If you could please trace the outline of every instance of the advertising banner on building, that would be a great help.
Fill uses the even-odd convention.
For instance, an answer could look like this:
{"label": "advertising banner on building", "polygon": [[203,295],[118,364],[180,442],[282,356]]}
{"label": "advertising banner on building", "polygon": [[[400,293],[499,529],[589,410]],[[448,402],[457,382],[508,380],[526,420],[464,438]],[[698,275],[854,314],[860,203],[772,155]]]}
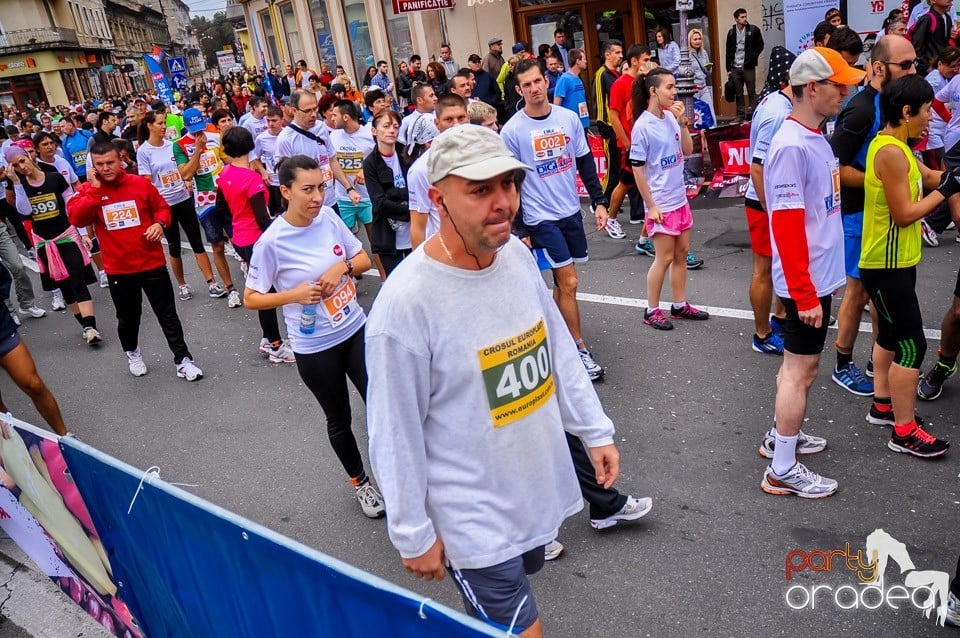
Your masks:
{"label": "advertising banner on building", "polygon": [[0,527],[35,564],[68,596],[114,636],[125,638],[140,638],[142,633],[120,596],[111,565],[86,506],[69,473],[58,444],[58,436],[0,414]]}
{"label": "advertising banner on building", "polygon": [[448,9],[453,8],[455,4],[454,0],[392,0],[393,11],[397,16],[403,13],[407,13],[431,10]]}
{"label": "advertising banner on building", "polygon": [[785,0],[783,6],[785,33],[785,48],[797,54],[813,46],[813,32],[817,24],[823,20],[826,12],[829,8],[836,6],[836,0]]}

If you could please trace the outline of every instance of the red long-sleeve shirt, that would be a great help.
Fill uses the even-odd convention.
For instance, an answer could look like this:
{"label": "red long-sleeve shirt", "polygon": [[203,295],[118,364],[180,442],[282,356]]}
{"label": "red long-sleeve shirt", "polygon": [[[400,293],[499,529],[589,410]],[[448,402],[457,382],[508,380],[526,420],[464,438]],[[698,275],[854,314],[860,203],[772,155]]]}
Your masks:
{"label": "red long-sleeve shirt", "polygon": [[143,235],[151,225],[159,221],[167,228],[171,223],[171,215],[169,206],[152,183],[145,177],[123,173],[115,181],[108,183],[101,180],[101,188],[94,188],[88,183],[82,184],[76,194],[67,203],[67,212],[70,223],[77,227],[93,225],[99,241],[105,271],[112,275],[131,274],[143,272],[165,266],[166,258],[160,242],[147,240]]}

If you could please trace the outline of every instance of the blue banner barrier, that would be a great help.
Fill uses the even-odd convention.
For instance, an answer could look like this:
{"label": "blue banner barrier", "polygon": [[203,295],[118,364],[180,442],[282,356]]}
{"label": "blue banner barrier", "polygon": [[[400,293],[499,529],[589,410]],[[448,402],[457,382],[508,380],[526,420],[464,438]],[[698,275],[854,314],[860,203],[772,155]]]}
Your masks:
{"label": "blue banner barrier", "polygon": [[113,565],[113,575],[127,604],[148,638],[313,636],[418,638],[461,636],[504,636],[499,632],[467,616],[312,549],[162,481],[153,474],[138,470],[69,436],[60,440],[61,451]]}

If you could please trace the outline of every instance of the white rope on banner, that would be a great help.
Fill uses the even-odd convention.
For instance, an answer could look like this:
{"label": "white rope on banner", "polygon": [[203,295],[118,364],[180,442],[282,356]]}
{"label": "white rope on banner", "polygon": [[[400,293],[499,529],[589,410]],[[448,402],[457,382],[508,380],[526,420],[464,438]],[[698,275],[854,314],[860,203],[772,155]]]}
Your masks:
{"label": "white rope on banner", "polygon": [[[157,466],[150,466],[144,473],[133,496],[130,504],[128,508],[128,516],[132,511],[132,509],[139,494],[142,491],[144,482],[151,485],[152,479],[160,477],[160,468]],[[193,484],[175,483],[171,482],[168,484],[183,487],[199,487],[199,485]]]}

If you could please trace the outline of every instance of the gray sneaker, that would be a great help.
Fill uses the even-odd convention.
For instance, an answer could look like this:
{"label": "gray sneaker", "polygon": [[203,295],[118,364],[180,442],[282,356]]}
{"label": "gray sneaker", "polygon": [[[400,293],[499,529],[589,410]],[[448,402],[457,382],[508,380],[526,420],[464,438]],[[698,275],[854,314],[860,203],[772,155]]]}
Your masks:
{"label": "gray sneaker", "polygon": [[222,298],[230,294],[222,286],[218,281],[214,283],[209,285],[208,290],[209,296],[212,298]]}
{"label": "gray sneaker", "polygon": [[808,469],[798,461],[784,476],[777,475],[769,465],[765,470],[760,489],[769,494],[778,495],[794,495],[807,499],[824,498],[832,495],[838,490],[838,483],[834,480],[822,476]]}
{"label": "gray sneaker", "polygon": [[644,517],[652,508],[653,502],[652,498],[647,497],[637,498],[629,495],[625,504],[618,512],[608,517],[601,519],[591,519],[590,523],[593,528],[600,530],[611,527],[622,521],[632,521]]}
{"label": "gray sneaker", "polygon": [[382,497],[376,488],[372,484],[368,483],[356,489],[356,497],[362,509],[364,515],[370,518],[378,518],[384,515],[385,509]]}
{"label": "gray sneaker", "polygon": [[[824,450],[827,444],[826,439],[820,437],[809,435],[802,431],[799,433],[796,450],[796,454],[801,455],[817,453]],[[775,439],[768,431],[765,435],[759,450],[760,455],[766,458],[772,459],[774,454],[775,444]]]}
{"label": "gray sneaker", "polygon": [[560,557],[564,550],[564,546],[558,541],[554,539],[547,544],[544,548],[545,552],[544,561],[552,561]]}
{"label": "gray sneaker", "polygon": [[593,358],[590,352],[584,349],[578,349],[581,361],[584,366],[591,381],[595,381],[598,380],[604,376],[604,370]]}

